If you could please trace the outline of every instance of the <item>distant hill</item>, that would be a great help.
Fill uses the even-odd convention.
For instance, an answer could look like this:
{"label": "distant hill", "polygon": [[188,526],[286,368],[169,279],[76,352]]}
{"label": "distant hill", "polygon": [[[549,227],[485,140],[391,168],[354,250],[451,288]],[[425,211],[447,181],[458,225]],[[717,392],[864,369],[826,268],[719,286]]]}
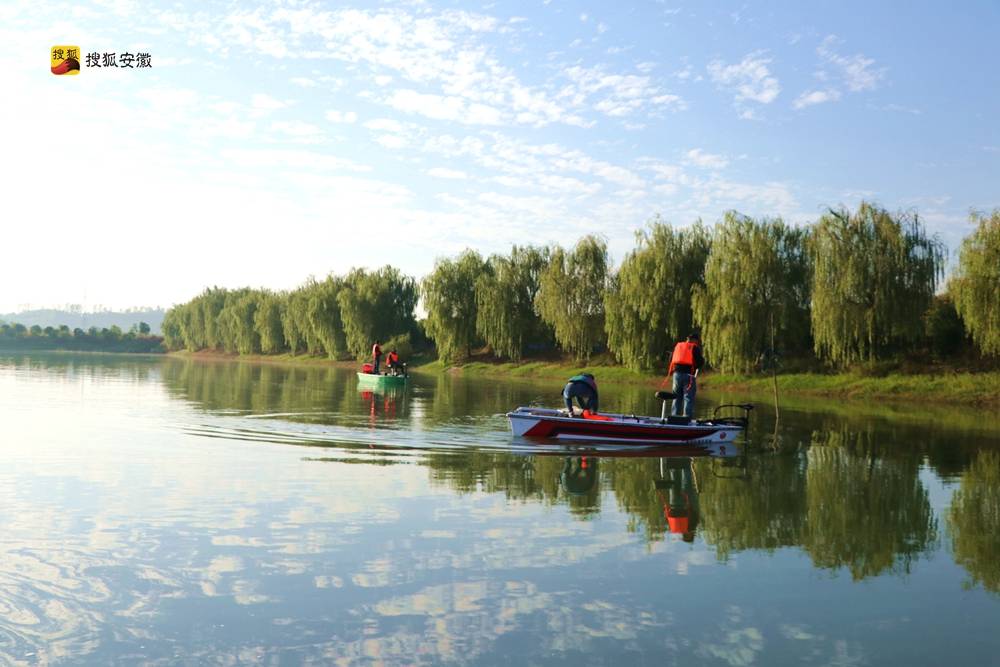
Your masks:
{"label": "distant hill", "polygon": [[133,309],[122,311],[77,312],[68,310],[48,309],[37,309],[14,313],[0,314],[0,321],[12,324],[19,323],[29,328],[35,325],[43,327],[66,325],[71,329],[79,328],[85,330],[91,327],[108,328],[114,325],[127,332],[133,325],[143,322],[149,324],[152,334],[159,336],[165,311],[161,309]]}

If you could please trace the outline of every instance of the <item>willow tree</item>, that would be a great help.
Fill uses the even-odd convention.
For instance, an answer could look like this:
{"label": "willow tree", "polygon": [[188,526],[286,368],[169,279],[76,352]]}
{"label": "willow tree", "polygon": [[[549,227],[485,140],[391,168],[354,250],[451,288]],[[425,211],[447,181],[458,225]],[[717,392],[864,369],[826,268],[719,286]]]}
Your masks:
{"label": "willow tree", "polygon": [[916,214],[893,215],[880,207],[863,202],[853,215],[845,209],[832,210],[821,218],[814,228],[810,245],[814,266],[811,321],[815,352],[822,359],[839,366],[862,360],[875,361],[893,346],[905,346],[919,339],[923,332],[923,316],[930,305],[943,268],[944,255],[943,246],[936,237],[928,237]]}
{"label": "willow tree", "polygon": [[363,269],[354,269],[344,277],[344,284],[337,297],[341,312],[347,348],[351,354],[360,359],[368,356],[373,342],[377,339],[386,340],[396,335],[412,332],[415,328],[413,312],[417,302],[419,291],[413,278],[402,274],[398,269],[388,265],[376,271],[367,271]]}
{"label": "willow tree", "polygon": [[622,363],[637,370],[653,368],[662,358],[670,343],[683,337],[692,327],[691,292],[696,285],[703,285],[705,267],[711,245],[709,234],[700,222],[685,230],[677,230],[657,219],[649,224],[648,230],[637,232],[637,248],[624,259],[605,296],[606,329],[609,348]]}
{"label": "willow tree", "polygon": [[522,358],[529,344],[542,342],[551,335],[535,309],[535,300],[540,288],[541,275],[549,261],[549,250],[545,248],[513,246],[509,256],[494,254],[487,260],[487,268],[475,282],[476,312],[476,331],[491,348],[495,356],[508,358],[516,361]]}
{"label": "willow tree", "polygon": [[282,319],[283,330],[286,341],[293,354],[297,354],[300,350],[312,354],[319,354],[323,352],[323,345],[317,335],[310,318],[310,301],[312,294],[320,288],[314,278],[310,278],[307,282],[288,295],[286,311]]}
{"label": "willow tree", "polygon": [[282,315],[285,305],[284,299],[280,296],[265,290],[259,296],[257,309],[254,315],[254,326],[260,341],[260,351],[265,354],[275,354],[281,352],[285,346],[284,334],[282,324]]}
{"label": "willow tree", "polygon": [[701,327],[707,357],[715,365],[729,372],[749,372],[762,356],[777,349],[796,348],[808,332],[808,279],[810,268],[805,244],[806,232],[802,229],[789,226],[779,219],[764,219],[759,221],[730,211],[714,230],[711,250],[705,266],[704,285],[694,285],[692,300],[694,319]]}
{"label": "willow tree", "polygon": [[962,242],[958,269],[949,287],[954,299],[956,308],[973,340],[984,355],[1000,356],[1000,209],[996,209],[989,217],[975,213],[972,220],[978,224],[976,231]]}
{"label": "willow tree", "polygon": [[578,359],[588,359],[594,348],[604,341],[604,295],[608,281],[608,258],[606,241],[593,236],[586,236],[580,240],[572,251],[568,253],[559,246],[552,251],[550,263],[541,274],[539,290],[536,299],[536,307],[543,320],[553,328],[558,345]]}
{"label": "willow tree", "polygon": [[[181,304],[172,307],[166,311],[160,328],[163,333],[164,345],[168,351],[180,350],[185,346],[183,334],[183,320],[186,315],[186,304]],[[13,333],[13,326],[9,329]]]}
{"label": "willow tree", "polygon": [[424,278],[421,285],[424,307],[427,313],[426,326],[427,335],[434,340],[439,356],[446,364],[471,356],[471,348],[476,340],[477,304],[475,289],[477,280],[485,269],[486,265],[479,253],[467,249],[456,259],[439,259],[430,274]]}
{"label": "willow tree", "polygon": [[348,352],[338,296],[344,284],[343,279],[330,275],[324,281],[312,284],[309,290],[306,306],[308,325],[314,337],[322,346],[329,358],[336,359]]}
{"label": "willow tree", "polygon": [[255,327],[255,316],[258,306],[260,295],[259,291],[246,288],[227,292],[225,304],[217,319],[217,323],[225,351],[243,354],[251,354],[260,352],[260,337]]}

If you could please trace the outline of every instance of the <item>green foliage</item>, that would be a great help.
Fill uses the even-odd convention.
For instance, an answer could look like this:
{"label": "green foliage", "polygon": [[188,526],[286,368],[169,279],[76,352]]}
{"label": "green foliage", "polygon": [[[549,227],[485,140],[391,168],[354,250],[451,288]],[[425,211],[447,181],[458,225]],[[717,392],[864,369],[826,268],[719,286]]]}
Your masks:
{"label": "green foliage", "polygon": [[118,325],[99,329],[91,327],[87,332],[78,327],[71,331],[67,325],[41,327],[35,324],[30,329],[19,323],[5,324],[0,324],[0,347],[18,350],[53,350],[136,353],[156,353],[164,351],[162,337],[139,333],[136,327],[124,334]]}
{"label": "green foliage", "polygon": [[258,305],[254,318],[254,326],[260,342],[260,351],[265,354],[275,354],[281,352],[284,348],[284,339],[282,323],[282,313],[285,303],[282,297],[269,292],[263,291],[258,298]]}
{"label": "green foliage", "polygon": [[892,215],[884,209],[863,202],[853,215],[845,209],[832,210],[821,218],[813,230],[811,246],[815,275],[812,285],[812,331],[817,357],[841,367],[863,359],[876,360],[893,346],[912,345],[923,333],[922,317],[929,307],[942,271],[944,258],[943,247],[939,240],[927,236],[917,216],[909,214]]}
{"label": "green foliage", "polygon": [[966,337],[965,329],[950,295],[935,295],[930,307],[924,317],[925,335],[932,353],[936,358],[946,360],[950,359],[960,350]]}
{"label": "green foliage", "polygon": [[303,325],[311,328],[312,336],[306,337],[320,344],[330,358],[339,358],[347,352],[347,345],[338,297],[344,285],[343,279],[330,275],[322,283],[314,283],[309,286],[306,312],[308,321]]}
{"label": "green foliage", "polygon": [[496,357],[520,360],[524,355],[528,345],[542,343],[551,338],[551,333],[536,312],[535,303],[540,287],[541,274],[549,264],[549,249],[530,246],[521,247],[514,245],[509,256],[495,254],[489,258],[486,269],[476,281],[475,290],[477,310],[476,331],[490,347]]}
{"label": "green foliage", "polygon": [[369,272],[362,269],[354,269],[344,279],[344,285],[338,295],[348,351],[359,360],[369,357],[372,343],[377,339],[384,340],[398,334],[412,331],[415,327],[413,313],[419,294],[414,279],[404,275],[392,266],[386,266],[376,272]]}
{"label": "green foliage", "polygon": [[648,229],[637,234],[638,247],[626,257],[605,296],[606,327],[609,348],[623,364],[636,370],[652,369],[661,361],[671,342],[683,338],[692,328],[691,294],[696,285],[703,285],[705,267],[711,245],[709,234],[699,221],[687,230],[677,230],[656,218],[650,223]]}
{"label": "green foliage", "polygon": [[451,363],[470,356],[472,346],[476,340],[477,305],[476,292],[476,281],[488,267],[477,252],[466,250],[456,260],[440,259],[435,262],[434,270],[422,281],[422,291],[424,306],[427,312],[426,327],[427,335],[434,340],[440,358],[446,363]]}
{"label": "green foliage", "polygon": [[959,266],[950,288],[955,300],[956,307],[974,341],[985,356],[1000,356],[1000,209],[996,209],[990,216],[975,213],[972,220],[978,224],[976,231],[964,240],[961,248]]}
{"label": "green foliage", "polygon": [[540,286],[536,299],[536,307],[543,320],[553,328],[556,340],[564,350],[581,360],[588,360],[594,349],[604,341],[604,296],[608,282],[608,259],[606,242],[594,236],[586,236],[579,241],[573,251],[568,253],[558,246],[551,252],[551,261],[541,275]]}
{"label": "green foliage", "polygon": [[749,372],[763,354],[771,350],[771,334],[773,329],[776,350],[799,346],[808,330],[808,289],[810,268],[805,246],[806,231],[787,226],[780,219],[759,221],[730,211],[715,229],[710,253],[705,268],[704,286],[696,285],[693,289],[692,303],[695,321],[701,326],[707,357],[713,364],[728,372]]}
{"label": "green foliage", "polygon": [[225,304],[217,319],[217,324],[221,333],[224,349],[229,352],[237,352],[241,354],[251,354],[260,352],[260,337],[255,327],[255,317],[258,306],[259,293],[248,288],[231,292],[226,295]]}

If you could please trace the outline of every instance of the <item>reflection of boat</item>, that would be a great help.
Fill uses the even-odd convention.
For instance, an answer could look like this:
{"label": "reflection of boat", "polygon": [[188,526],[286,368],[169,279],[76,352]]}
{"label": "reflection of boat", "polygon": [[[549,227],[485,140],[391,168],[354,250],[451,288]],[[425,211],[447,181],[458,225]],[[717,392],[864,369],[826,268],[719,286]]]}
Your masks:
{"label": "reflection of boat", "polygon": [[[692,420],[666,416],[656,417],[605,413],[593,414],[586,411],[570,416],[566,410],[532,407],[520,407],[507,414],[513,434],[517,436],[575,440],[632,443],[645,445],[666,444],[700,445],[712,443],[727,443],[732,441],[747,427],[750,405],[727,406],[716,408],[716,416],[721,408],[735,407],[744,410],[743,417],[726,417],[714,416],[710,419]],[[657,392],[657,397],[666,402],[674,396],[667,392]]]}

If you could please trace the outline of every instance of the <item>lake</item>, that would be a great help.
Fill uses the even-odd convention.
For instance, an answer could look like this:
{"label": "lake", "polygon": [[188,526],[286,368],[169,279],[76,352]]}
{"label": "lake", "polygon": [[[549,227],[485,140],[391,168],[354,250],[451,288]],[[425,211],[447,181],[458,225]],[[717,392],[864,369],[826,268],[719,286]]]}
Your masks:
{"label": "lake", "polygon": [[[560,384],[414,374],[404,391],[360,392],[354,372],[339,368],[149,357],[0,354],[0,664],[690,665],[1000,665],[1000,417],[992,410],[786,400],[778,424],[765,400],[754,413],[747,444],[728,457],[617,456],[562,446],[539,446],[512,438],[503,412],[522,404],[559,405]],[[604,410],[660,414],[650,387],[605,386],[600,399]],[[700,414],[720,402],[746,397],[700,394]]]}

